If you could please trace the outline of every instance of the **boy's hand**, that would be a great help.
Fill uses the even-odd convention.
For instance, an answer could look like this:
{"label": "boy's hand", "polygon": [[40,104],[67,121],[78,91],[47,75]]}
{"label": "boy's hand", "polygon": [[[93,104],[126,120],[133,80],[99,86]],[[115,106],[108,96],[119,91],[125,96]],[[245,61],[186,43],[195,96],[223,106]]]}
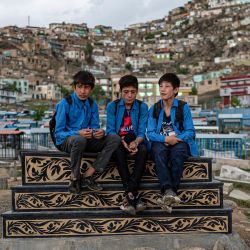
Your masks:
{"label": "boy's hand", "polygon": [[128,144],[125,142],[123,137],[122,136],[121,141],[125,149],[127,149],[130,154],[131,150],[132,149],[130,149]]}
{"label": "boy's hand", "polygon": [[79,130],[79,135],[84,137],[88,139],[92,138],[92,129],[86,128],[88,129],[83,129]]}
{"label": "boy's hand", "polygon": [[178,135],[173,135],[169,136],[166,136],[165,139],[165,144],[168,145],[174,145],[180,142],[181,141],[183,141],[175,136],[177,136]]}
{"label": "boy's hand", "polygon": [[102,129],[93,129],[93,138],[99,139],[103,138],[104,134],[104,130]]}
{"label": "boy's hand", "polygon": [[132,151],[133,150],[137,149],[138,145],[136,140],[132,141],[129,145],[129,147]]}

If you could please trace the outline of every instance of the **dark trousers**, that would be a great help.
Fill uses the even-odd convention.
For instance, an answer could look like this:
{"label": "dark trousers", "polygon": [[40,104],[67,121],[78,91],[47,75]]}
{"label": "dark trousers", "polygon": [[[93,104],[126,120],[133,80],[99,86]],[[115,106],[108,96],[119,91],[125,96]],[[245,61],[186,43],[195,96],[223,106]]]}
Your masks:
{"label": "dark trousers", "polygon": [[67,137],[65,141],[60,145],[59,144],[59,149],[70,154],[71,162],[71,169],[73,178],[80,179],[80,174],[81,160],[84,152],[88,152],[97,153],[97,157],[92,167],[96,169],[97,171],[102,172],[108,163],[113,153],[120,144],[121,141],[119,135],[108,135],[101,139],[97,139],[93,138],[89,139],[81,136],[75,136]]}
{"label": "dark trousers", "polygon": [[133,157],[135,158],[135,162],[133,170],[134,171],[130,174],[127,162],[128,151],[124,148],[122,144],[118,147],[114,153],[114,157],[116,162],[119,174],[122,180],[123,185],[125,189],[125,193],[132,192],[134,196],[137,196],[139,186],[142,176],[144,172],[147,159],[147,151],[146,146],[142,143],[138,145],[138,152]]}
{"label": "dark trousers", "polygon": [[188,158],[190,154],[188,145],[184,142],[180,142],[172,146],[167,146],[163,143],[159,142],[153,142],[152,147],[152,155],[154,159],[156,166],[157,175],[160,183],[162,193],[164,193],[166,189],[172,189],[176,192],[179,186],[183,171],[183,167],[184,161]]}

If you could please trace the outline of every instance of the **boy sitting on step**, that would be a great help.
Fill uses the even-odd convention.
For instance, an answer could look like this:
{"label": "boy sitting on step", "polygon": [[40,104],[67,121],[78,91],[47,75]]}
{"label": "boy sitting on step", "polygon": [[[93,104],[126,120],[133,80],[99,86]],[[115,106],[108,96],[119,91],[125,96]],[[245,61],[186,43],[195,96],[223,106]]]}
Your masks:
{"label": "boy sitting on step", "polygon": [[[95,101],[89,97],[95,85],[95,79],[92,73],[85,71],[79,71],[73,78],[73,87],[74,91],[71,95],[64,98],[56,105],[56,118],[55,133],[56,145],[59,150],[69,153],[71,160],[71,179],[69,187],[69,192],[75,193],[79,193],[84,186],[91,190],[97,191],[103,189],[100,185],[96,183],[92,176],[97,171],[102,172],[108,163],[112,154],[116,149],[120,143],[120,137],[114,134],[112,135],[104,136],[104,130],[100,129],[98,107]],[[81,160],[84,152],[98,152],[97,157],[92,167],[88,168],[83,178],[80,173]]]}
{"label": "boy sitting on step", "polygon": [[[120,208],[124,211],[130,214],[135,215],[137,211],[145,210],[146,206],[139,200],[138,193],[139,185],[144,171],[147,158],[147,151],[144,140],[146,129],[148,113],[148,106],[143,102],[136,99],[136,96],[138,92],[138,81],[136,77],[132,75],[124,75],[119,81],[121,98],[108,104],[106,111],[107,115],[107,127],[106,131],[108,135],[119,135],[121,138],[121,143],[114,153],[114,155],[118,169],[120,175],[125,189],[125,198]],[[129,172],[127,161],[127,155],[133,156],[135,160],[134,168],[132,173]]]}
{"label": "boy sitting on step", "polygon": [[172,73],[165,73],[158,81],[161,100],[157,103],[156,103],[150,108],[149,113],[147,132],[148,139],[151,141],[152,156],[155,162],[157,174],[160,183],[161,191],[161,196],[157,201],[158,205],[163,209],[171,212],[173,206],[181,202],[180,198],[177,196],[177,192],[182,174],[184,161],[191,155],[196,157],[198,154],[198,150],[195,141],[195,132],[190,109],[187,103],[184,102],[175,98],[178,94],[180,83],[179,77]]}

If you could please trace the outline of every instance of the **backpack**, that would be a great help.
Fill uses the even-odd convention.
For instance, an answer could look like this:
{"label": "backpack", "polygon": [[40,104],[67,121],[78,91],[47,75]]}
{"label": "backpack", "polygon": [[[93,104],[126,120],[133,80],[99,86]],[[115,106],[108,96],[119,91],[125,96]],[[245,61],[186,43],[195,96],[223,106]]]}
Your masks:
{"label": "backpack", "polygon": [[[56,145],[55,131],[56,123],[56,112],[55,112],[52,117],[50,121],[49,120],[49,124],[50,136],[55,147],[59,150],[60,150],[59,145]],[[71,95],[68,95],[64,97],[70,106],[72,103],[72,99]],[[93,103],[93,100],[90,96],[88,99],[90,104],[91,107]]]}
{"label": "backpack", "polygon": [[[183,108],[186,103],[187,105],[187,103],[181,100],[178,100],[178,107],[176,108],[175,117],[175,127],[177,124],[177,120],[179,124],[179,129],[181,133],[184,129],[183,124]],[[158,102],[154,104],[153,116],[157,121],[158,124],[158,119],[161,109],[161,101],[158,101]]]}

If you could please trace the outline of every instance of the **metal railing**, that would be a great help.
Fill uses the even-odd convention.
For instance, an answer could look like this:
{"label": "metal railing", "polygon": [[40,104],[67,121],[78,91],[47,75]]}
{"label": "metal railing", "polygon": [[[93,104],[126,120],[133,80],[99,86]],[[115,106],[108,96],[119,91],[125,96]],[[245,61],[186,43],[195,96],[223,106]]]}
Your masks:
{"label": "metal railing", "polygon": [[196,137],[198,147],[199,151],[199,155],[202,156],[214,158],[229,158],[246,159],[247,155],[246,147],[246,143],[247,135],[243,134],[197,134]]}
{"label": "metal railing", "polygon": [[[200,156],[210,157],[215,158],[231,158],[246,159],[247,155],[246,147],[247,137],[246,135],[238,134],[232,134],[196,134],[196,140],[198,147]],[[10,136],[8,135],[0,136],[0,159],[16,159],[18,156],[20,150],[30,149],[35,150],[55,150],[55,148],[48,132],[43,133],[34,133],[30,134],[14,135]]]}

